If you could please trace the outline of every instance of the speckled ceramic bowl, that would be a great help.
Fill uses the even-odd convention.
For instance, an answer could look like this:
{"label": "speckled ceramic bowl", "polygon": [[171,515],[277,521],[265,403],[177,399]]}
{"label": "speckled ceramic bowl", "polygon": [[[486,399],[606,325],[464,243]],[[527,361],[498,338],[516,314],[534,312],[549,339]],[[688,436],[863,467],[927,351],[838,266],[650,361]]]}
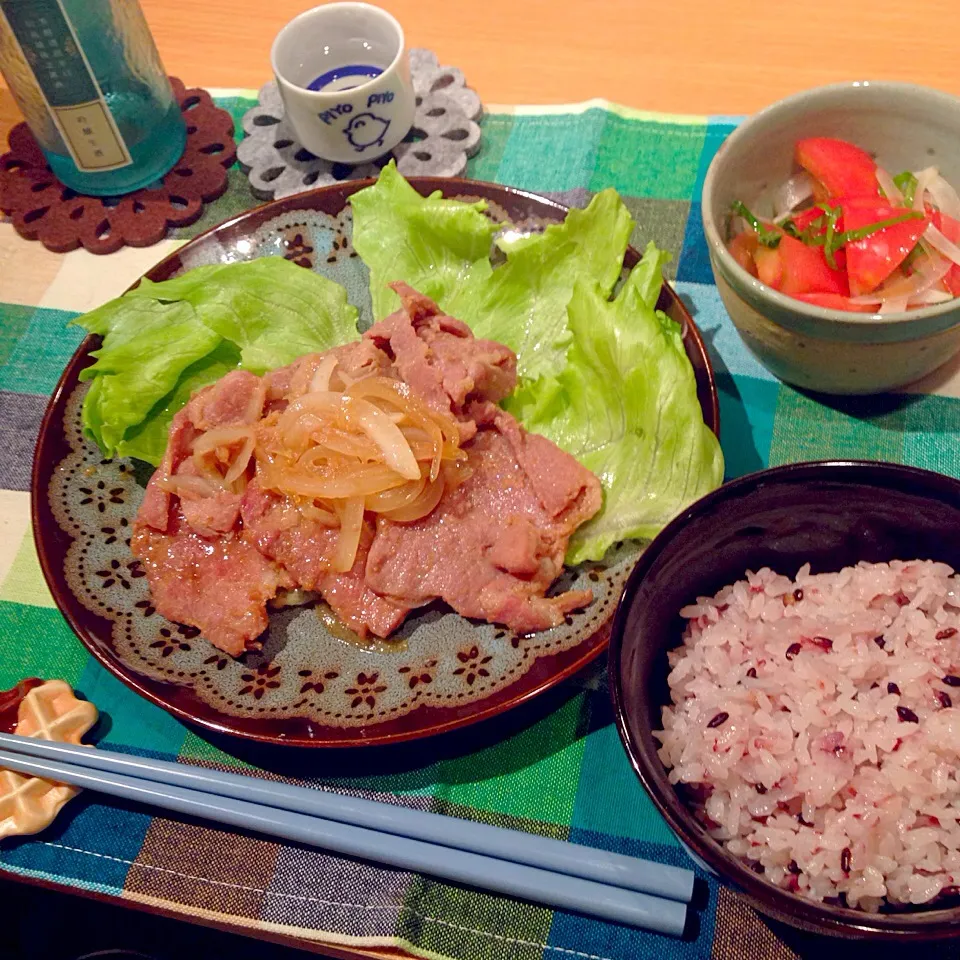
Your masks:
{"label": "speckled ceramic bowl", "polygon": [[702,197],[702,215],[714,277],[725,306],[747,346],[777,377],[805,389],[840,394],[870,394],[901,387],[933,371],[960,351],[960,300],[886,316],[847,313],[816,307],[778,293],[755,278],[738,265],[725,246],[731,203],[739,198],[760,216],[772,214],[772,192],[793,173],[793,146],[799,138],[818,135],[844,138],[873,153],[887,170],[915,169],[934,164],[952,184],[960,185],[960,99],[938,91],[903,83],[865,81],[825,86],[784,98],[747,120],[732,133],[714,157],[705,180]]}
{"label": "speckled ceramic bowl", "polygon": [[[960,896],[949,897],[931,906],[896,909],[872,914],[846,907],[811,901],[771,884],[715,841],[675,790],[659,757],[653,730],[661,729],[662,707],[669,702],[667,651],[680,644],[684,626],[678,611],[699,596],[713,596],[721,587],[765,566],[793,578],[803,563],[810,563],[813,573],[835,571],[862,561],[879,562],[917,557],[942,561],[960,570],[960,482],[950,477],[892,463],[830,462],[786,465],[739,478],[698,500],[670,523],[644,552],[628,581],[614,619],[609,650],[609,671],[616,723],[630,763],[660,814],[702,865],[766,915],[808,932],[861,939],[907,941],[960,937]],[[855,950],[851,957],[890,958],[901,954]],[[823,943],[823,958],[840,956],[840,952]],[[958,956],[957,950],[929,955]]]}

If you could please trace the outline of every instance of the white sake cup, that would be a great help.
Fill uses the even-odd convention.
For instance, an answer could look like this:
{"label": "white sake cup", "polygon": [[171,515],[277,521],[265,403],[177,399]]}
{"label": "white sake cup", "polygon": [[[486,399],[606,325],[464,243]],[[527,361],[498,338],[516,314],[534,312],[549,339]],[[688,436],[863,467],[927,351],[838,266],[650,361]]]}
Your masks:
{"label": "white sake cup", "polygon": [[[358,2],[338,2],[312,8],[294,18],[278,33],[271,50],[271,62],[285,109],[285,117],[302,145],[320,158],[348,164],[366,163],[387,154],[405,137],[413,124],[415,100],[403,30],[395,18],[378,7]],[[371,77],[367,66],[383,72]]]}

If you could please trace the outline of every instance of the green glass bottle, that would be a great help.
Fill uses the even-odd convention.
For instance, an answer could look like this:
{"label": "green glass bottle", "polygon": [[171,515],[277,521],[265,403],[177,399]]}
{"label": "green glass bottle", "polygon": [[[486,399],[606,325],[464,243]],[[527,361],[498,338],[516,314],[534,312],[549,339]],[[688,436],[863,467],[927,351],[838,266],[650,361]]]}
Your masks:
{"label": "green glass bottle", "polygon": [[131,192],[161,179],[184,154],[186,126],[137,0],[0,0],[0,70],[58,180],[78,193],[108,196]]}

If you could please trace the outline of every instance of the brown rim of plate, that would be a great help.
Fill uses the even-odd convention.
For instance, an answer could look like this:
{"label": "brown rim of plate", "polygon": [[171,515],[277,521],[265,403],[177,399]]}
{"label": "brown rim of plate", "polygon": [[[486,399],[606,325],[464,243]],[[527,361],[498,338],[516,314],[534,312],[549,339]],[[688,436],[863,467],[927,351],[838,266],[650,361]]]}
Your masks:
{"label": "brown rim of plate", "polygon": [[[58,381],[43,416],[35,449],[31,480],[31,512],[34,537],[41,568],[56,605],[84,646],[108,671],[141,696],[184,721],[214,733],[234,735],[257,742],[306,747],[342,747],[384,745],[440,734],[495,716],[520,705],[576,674],[607,649],[612,618],[591,636],[572,649],[538,659],[518,680],[481,701],[459,707],[422,706],[407,714],[363,728],[328,728],[303,718],[268,719],[225,716],[193,696],[189,689],[140,675],[117,657],[112,647],[110,622],[86,609],[64,583],[62,570],[71,539],[57,524],[47,498],[47,484],[54,468],[70,451],[61,427],[67,400],[78,383],[78,373],[89,364],[89,354],[99,344],[99,337],[89,335],[78,347]],[[228,243],[247,236],[263,222],[304,207],[337,215],[353,193],[375,182],[368,179],[327,186],[261,205],[205,231],[153,267],[144,275],[155,282],[168,278],[182,266],[181,253],[213,237]],[[535,217],[560,221],[569,209],[558,202],[515,188],[457,178],[415,177],[409,181],[423,196],[438,190],[448,197],[480,197],[501,206],[512,219]],[[665,281],[657,306],[681,325],[684,345],[696,378],[698,397],[706,425],[719,437],[719,402],[712,366],[702,337],[681,299]],[[629,246],[624,263],[631,268],[641,259],[635,248]]]}

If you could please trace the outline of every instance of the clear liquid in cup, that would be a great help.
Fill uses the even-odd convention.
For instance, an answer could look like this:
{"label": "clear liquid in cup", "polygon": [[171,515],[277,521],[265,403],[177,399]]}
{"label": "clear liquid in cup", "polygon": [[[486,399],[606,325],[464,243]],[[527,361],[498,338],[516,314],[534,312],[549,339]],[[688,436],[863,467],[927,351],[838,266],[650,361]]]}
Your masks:
{"label": "clear liquid in cup", "polygon": [[347,91],[362,85],[380,76],[396,56],[397,48],[393,38],[386,34],[381,35],[374,31],[364,37],[356,35],[353,28],[345,26],[338,30],[332,29],[324,34],[322,42],[310,41],[305,34],[297,38],[299,49],[295,56],[300,61],[289,78],[312,91],[330,93]]}

